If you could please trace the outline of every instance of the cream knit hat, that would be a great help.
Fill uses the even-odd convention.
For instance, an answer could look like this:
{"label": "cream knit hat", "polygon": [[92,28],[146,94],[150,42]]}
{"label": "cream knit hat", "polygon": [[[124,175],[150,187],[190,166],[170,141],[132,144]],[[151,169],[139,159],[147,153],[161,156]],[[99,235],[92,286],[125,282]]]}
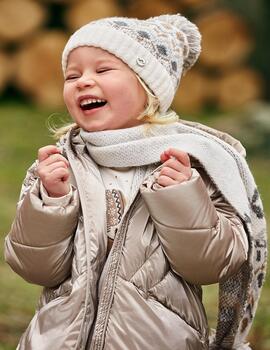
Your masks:
{"label": "cream knit hat", "polygon": [[139,75],[160,101],[160,112],[166,112],[171,104],[180,81],[181,76],[195,63],[200,53],[200,48],[201,36],[196,26],[180,14],[174,15],[164,15],[143,20],[133,18],[119,17],[107,18],[91,22],[78,29],[69,39],[64,49],[62,57],[62,66],[64,74],[67,66],[68,56],[73,49],[82,46],[92,46],[101,48],[115,55],[128,65],[133,71]]}

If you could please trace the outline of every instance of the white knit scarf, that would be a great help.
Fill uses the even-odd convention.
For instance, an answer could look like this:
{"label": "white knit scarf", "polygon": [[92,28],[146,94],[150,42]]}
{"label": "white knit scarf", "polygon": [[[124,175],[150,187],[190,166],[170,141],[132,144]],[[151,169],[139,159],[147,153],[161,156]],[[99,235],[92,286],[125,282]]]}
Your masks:
{"label": "white knit scarf", "polygon": [[81,130],[80,135],[88,150],[90,155],[97,164],[107,167],[139,167],[159,162],[161,153],[169,147],[178,148],[186,152],[203,166],[213,182],[236,211],[241,218],[246,228],[250,245],[248,262],[243,264],[238,273],[224,282],[220,283],[219,294],[219,312],[215,339],[211,340],[211,349],[250,349],[248,345],[244,343],[254,317],[261,289],[265,276],[267,248],[266,243],[266,225],[263,213],[262,204],[253,177],[243,156],[239,154],[232,145],[234,139],[226,137],[226,142],[222,140],[222,133],[198,124],[182,121],[165,125],[151,125],[147,124],[127,129],[96,132],[86,132]]}

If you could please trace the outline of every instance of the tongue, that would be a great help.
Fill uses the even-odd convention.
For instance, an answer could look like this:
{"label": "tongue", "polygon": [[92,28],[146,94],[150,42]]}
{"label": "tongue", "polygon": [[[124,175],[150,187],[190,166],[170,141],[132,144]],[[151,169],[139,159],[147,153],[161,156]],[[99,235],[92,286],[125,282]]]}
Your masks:
{"label": "tongue", "polygon": [[84,110],[91,110],[91,109],[103,107],[106,103],[107,102],[94,102],[96,103],[92,103],[84,105],[81,108]]}

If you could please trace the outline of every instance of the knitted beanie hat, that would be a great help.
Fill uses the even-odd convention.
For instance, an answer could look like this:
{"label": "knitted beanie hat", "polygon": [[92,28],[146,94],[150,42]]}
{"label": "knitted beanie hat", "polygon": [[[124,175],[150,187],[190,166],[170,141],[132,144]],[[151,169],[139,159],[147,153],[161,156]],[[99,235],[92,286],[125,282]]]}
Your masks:
{"label": "knitted beanie hat", "polygon": [[133,18],[119,17],[115,17],[107,18],[91,22],[78,29],[69,39],[64,49],[62,57],[62,67],[65,75],[67,64],[68,56],[73,49],[82,46],[92,46],[101,48],[115,55],[128,65],[146,84],[158,99],[160,103],[160,112],[166,112],[171,104],[180,81],[181,76],[195,63],[200,53],[200,46],[201,36],[196,26],[180,14],[174,15],[163,15],[143,20]]}

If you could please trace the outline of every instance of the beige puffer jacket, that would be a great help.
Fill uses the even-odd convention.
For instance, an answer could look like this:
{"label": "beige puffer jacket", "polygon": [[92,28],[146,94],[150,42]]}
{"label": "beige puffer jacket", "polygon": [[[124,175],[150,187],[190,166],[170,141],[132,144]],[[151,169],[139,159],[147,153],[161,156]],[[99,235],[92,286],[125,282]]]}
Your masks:
{"label": "beige puffer jacket", "polygon": [[[24,184],[15,219],[10,232],[5,241],[5,257],[11,268],[28,281],[45,287],[35,315],[20,341],[18,349],[33,350],[83,349],[100,350],[151,350],[193,350],[208,349],[208,325],[201,299],[201,285],[218,282],[235,273],[247,257],[247,244],[242,223],[209,180],[202,168],[195,164],[191,180],[175,186],[153,190],[151,175],[144,183],[124,219],[107,259],[106,212],[105,191],[101,181],[97,165],[89,159],[82,144],[72,145],[67,141],[65,151],[71,165],[74,189],[71,201],[62,206],[44,205],[40,197],[40,184],[35,175],[35,164],[29,171]],[[98,288],[100,276],[104,266],[106,272]]]}

